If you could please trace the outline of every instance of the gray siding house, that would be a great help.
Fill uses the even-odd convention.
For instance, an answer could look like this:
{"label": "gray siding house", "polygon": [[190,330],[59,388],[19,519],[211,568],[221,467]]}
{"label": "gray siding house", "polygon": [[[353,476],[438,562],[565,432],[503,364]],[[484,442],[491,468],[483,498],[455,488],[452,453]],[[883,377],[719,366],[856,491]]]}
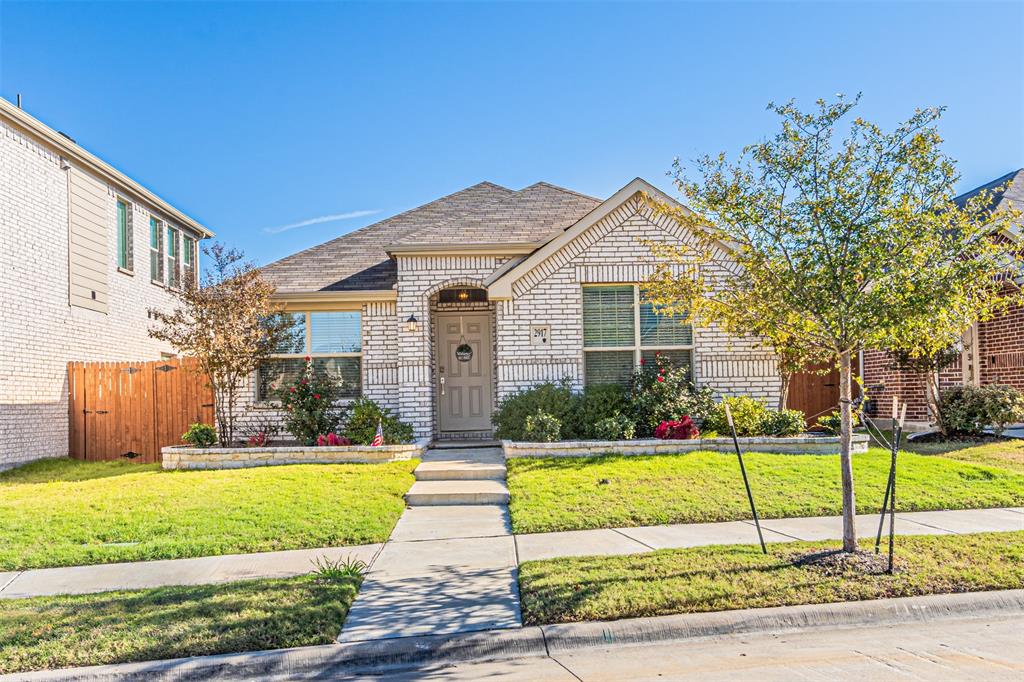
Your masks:
{"label": "gray siding house", "polygon": [[[567,379],[577,388],[591,382],[625,381],[635,366],[658,351],[689,367],[695,381],[725,394],[745,394],[776,402],[779,388],[774,355],[754,340],[730,336],[715,327],[695,327],[658,315],[643,297],[642,282],[652,274],[654,264],[647,241],[685,242],[689,237],[675,222],[653,212],[644,196],[671,200],[639,177],[605,200],[541,182],[516,191],[486,181],[265,266],[263,273],[277,288],[277,296],[304,330],[303,339],[266,363],[254,378],[245,408],[246,415],[274,414],[273,392],[300,372],[305,354],[335,375],[348,399],[363,395],[385,405],[414,427],[416,436],[443,439],[476,438],[492,436],[491,413],[503,396],[542,382]],[[455,353],[467,343],[473,352]]]}

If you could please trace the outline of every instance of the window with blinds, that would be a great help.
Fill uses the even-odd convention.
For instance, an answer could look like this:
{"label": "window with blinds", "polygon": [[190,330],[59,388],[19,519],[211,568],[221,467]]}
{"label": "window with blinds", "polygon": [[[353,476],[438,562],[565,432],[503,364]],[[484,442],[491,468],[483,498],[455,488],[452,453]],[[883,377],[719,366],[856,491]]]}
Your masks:
{"label": "window with blinds", "polygon": [[344,400],[361,396],[361,314],[357,312],[302,312],[292,313],[294,324],[292,336],[279,347],[272,357],[262,362],[257,374],[257,398],[262,401],[275,399],[278,390],[292,385],[305,369],[305,356],[311,357],[315,371],[327,374],[338,388],[340,397]]}
{"label": "window with blinds", "polygon": [[657,353],[667,358],[676,366],[685,368],[692,377],[694,338],[692,325],[687,322],[685,315],[669,314],[643,299],[643,292],[638,284],[623,285],[586,285],[583,290],[584,379],[587,384],[608,383],[627,384],[634,369],[641,361],[653,363]]}

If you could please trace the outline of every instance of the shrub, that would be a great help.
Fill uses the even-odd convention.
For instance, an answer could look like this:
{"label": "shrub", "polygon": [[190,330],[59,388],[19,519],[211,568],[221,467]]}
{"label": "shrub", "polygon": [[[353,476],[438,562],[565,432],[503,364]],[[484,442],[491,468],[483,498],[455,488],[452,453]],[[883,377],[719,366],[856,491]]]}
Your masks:
{"label": "shrub", "polygon": [[948,389],[942,394],[939,404],[941,420],[950,436],[979,436],[983,434],[986,427],[991,426],[996,435],[1000,435],[1008,424],[1024,420],[1024,393],[1010,386],[1002,385],[990,385],[981,387],[959,386]]}
{"label": "shrub", "polygon": [[574,430],[578,436],[585,438],[603,438],[597,434],[597,423],[618,416],[630,421],[623,413],[627,412],[628,406],[625,389],[621,386],[614,384],[593,384],[585,386],[581,393],[573,397],[575,405],[571,417],[575,426]]}
{"label": "shrub", "polygon": [[768,409],[762,401],[746,396],[734,396],[726,398],[715,406],[704,423],[704,428],[726,435],[731,435],[725,412],[726,402],[730,407],[737,436],[744,437],[764,435],[763,423],[768,415]]}
{"label": "shrub", "polygon": [[594,439],[612,441],[633,439],[635,435],[635,422],[627,415],[619,413],[600,420],[594,424],[592,431]]}
{"label": "shrub", "polygon": [[652,436],[656,427],[663,422],[677,420],[685,416],[701,420],[706,419],[714,407],[713,392],[708,388],[698,388],[693,385],[685,368],[675,367],[667,357],[656,354],[654,363],[643,363],[632,375],[628,397],[630,411],[635,421],[637,434],[641,438]]}
{"label": "shrub", "polygon": [[285,428],[300,444],[309,446],[315,444],[319,435],[334,431],[341,419],[341,411],[334,406],[336,387],[332,379],[324,372],[314,371],[312,360],[307,355],[305,369],[292,386],[279,389],[277,396],[287,414],[285,420]]}
{"label": "shrub", "polygon": [[[818,417],[817,425],[825,432],[831,435],[839,435],[841,426],[841,414],[837,411],[832,411],[831,413]],[[856,417],[854,421],[854,426],[858,425]]]}
{"label": "shrub", "polygon": [[185,433],[181,437],[182,442],[186,443],[195,447],[211,447],[216,444],[218,439],[216,430],[213,426],[201,423],[193,423]]}
{"label": "shrub", "polygon": [[336,433],[320,434],[317,439],[317,446],[321,447],[326,446],[348,446],[353,444],[350,439],[346,437],[339,437]]}
{"label": "shrub", "polygon": [[539,410],[535,413],[527,416],[525,424],[525,432],[528,440],[538,442],[554,442],[560,440],[560,435],[562,425],[560,420],[552,415]]}
{"label": "shrub", "polygon": [[777,411],[769,410],[762,420],[761,429],[761,435],[784,437],[795,436],[802,433],[806,430],[806,424],[804,413],[798,410],[786,409]]}
{"label": "shrub", "polygon": [[369,565],[361,560],[350,556],[344,559],[340,558],[332,560],[324,555],[311,560],[315,568],[313,572],[317,581],[322,582],[340,582],[353,581],[361,583]]}
{"label": "shrub", "polygon": [[393,415],[389,409],[380,407],[375,401],[363,397],[352,402],[348,409],[348,415],[343,431],[344,435],[352,444],[369,445],[375,437],[378,423],[382,426],[383,437],[386,444],[398,444],[411,442],[413,435],[412,426],[401,421]]}
{"label": "shrub", "polygon": [[555,417],[563,427],[563,436],[570,439],[579,437],[581,433],[576,427],[575,413],[577,409],[578,400],[571,390],[569,380],[564,380],[558,383],[548,382],[508,396],[501,401],[492,417],[492,421],[496,429],[495,434],[497,438],[522,441],[529,440],[526,431],[526,419],[539,411]]}
{"label": "shrub", "polygon": [[696,438],[700,436],[700,432],[689,416],[684,415],[681,419],[661,422],[656,428],[654,432],[655,437],[660,439],[683,440]]}

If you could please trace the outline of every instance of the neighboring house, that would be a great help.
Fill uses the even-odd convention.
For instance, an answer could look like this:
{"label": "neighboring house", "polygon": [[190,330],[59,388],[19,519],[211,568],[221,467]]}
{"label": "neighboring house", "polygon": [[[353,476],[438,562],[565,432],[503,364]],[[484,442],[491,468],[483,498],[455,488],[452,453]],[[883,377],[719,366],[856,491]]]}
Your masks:
{"label": "neighboring house", "polygon": [[[1024,391],[1024,307],[1015,306],[993,320],[977,323],[963,337],[960,360],[938,373],[940,391],[956,385],[971,385],[1008,384]],[[861,354],[861,374],[870,400],[869,413],[878,416],[887,416],[894,395],[907,404],[907,418],[913,428],[926,428],[932,422],[925,398],[925,380],[922,374],[895,369],[890,356],[882,350],[868,350]],[[981,191],[996,190],[992,202],[992,211],[1005,211],[1011,206],[1019,210],[1024,209],[1024,167],[957,197],[955,201],[962,206]],[[1018,223],[1010,226],[1005,238],[1019,240],[1024,225]],[[1021,278],[1007,282],[1005,286],[1017,289],[1021,284]]]}
{"label": "neighboring house", "polygon": [[66,366],[69,361],[116,361],[157,360],[172,353],[172,349],[148,337],[149,308],[169,306],[173,300],[167,290],[195,280],[198,269],[198,240],[212,235],[207,229],[59,133],[0,98],[0,469],[43,457],[65,456],[68,451],[68,404]]}
{"label": "neighboring house", "polygon": [[255,417],[273,415],[274,390],[292,380],[302,368],[304,354],[335,374],[347,399],[363,395],[384,404],[413,426],[418,437],[477,438],[492,436],[491,415],[496,403],[511,393],[547,381],[568,380],[577,389],[588,383],[625,382],[636,365],[660,352],[688,368],[696,382],[726,394],[747,394],[775,403],[780,389],[773,354],[750,339],[732,337],[716,328],[696,328],[656,313],[643,299],[641,283],[653,273],[654,260],[645,241],[685,242],[690,236],[672,220],[654,213],[643,196],[672,201],[648,183],[638,178],[604,201],[542,182],[517,191],[484,182],[270,264],[262,270],[304,331],[303,341],[264,364],[253,384],[245,414]]}

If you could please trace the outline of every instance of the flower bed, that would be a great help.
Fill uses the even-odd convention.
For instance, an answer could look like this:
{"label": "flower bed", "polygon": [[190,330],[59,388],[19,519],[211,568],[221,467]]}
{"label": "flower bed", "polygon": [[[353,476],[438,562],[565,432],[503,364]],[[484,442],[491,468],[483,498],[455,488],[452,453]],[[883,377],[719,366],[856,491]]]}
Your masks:
{"label": "flower bed", "polygon": [[[734,452],[734,446],[731,438],[698,438],[685,440],[667,440],[655,439],[612,441],[574,441],[534,442],[502,441],[505,458],[526,457],[585,457],[608,454],[634,455],[671,454],[683,452],[704,451]],[[793,437],[746,437],[738,439],[743,452],[751,451],[784,454],[839,454],[839,436],[802,435]],[[852,452],[862,453],[867,451],[869,438],[862,434],[854,434]]]}
{"label": "flower bed", "polygon": [[411,459],[421,456],[429,443],[429,439],[423,438],[407,444],[385,445],[374,447],[368,445],[322,446],[241,447],[233,448],[201,448],[182,446],[170,446],[162,449],[162,468],[167,469],[224,469],[293,464],[332,463],[377,463]]}

